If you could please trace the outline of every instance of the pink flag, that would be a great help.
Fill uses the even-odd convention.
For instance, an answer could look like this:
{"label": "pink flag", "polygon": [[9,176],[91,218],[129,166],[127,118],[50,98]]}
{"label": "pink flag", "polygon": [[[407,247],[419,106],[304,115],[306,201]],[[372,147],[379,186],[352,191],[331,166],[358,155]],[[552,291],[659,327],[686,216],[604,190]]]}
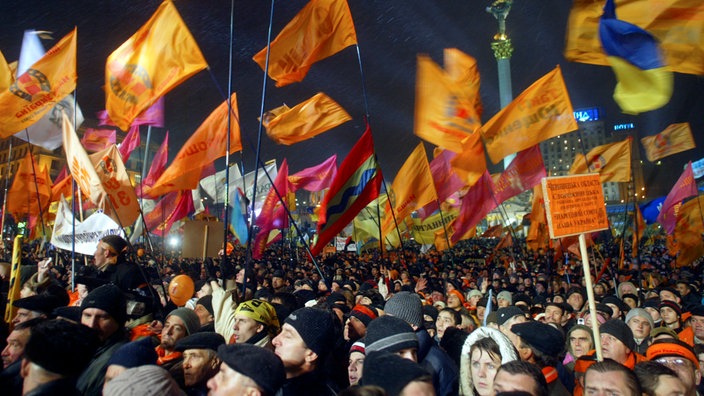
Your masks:
{"label": "pink flag", "polygon": [[494,188],[496,199],[499,204],[533,187],[541,182],[541,179],[547,176],[539,146],[540,145],[536,145],[528,149],[519,152],[510,164],[501,174],[499,178],[495,183]]}
{"label": "pink flag", "polygon": [[152,186],[164,171],[165,169],[168,158],[168,147],[169,133],[167,130],[164,140],[159,148],[155,154],[150,167],[148,175],[145,178],[142,184],[149,186]]}
{"label": "pink flag", "polygon": [[151,212],[145,213],[144,218],[147,228],[152,233],[162,236],[167,234],[171,228],[174,222],[183,218],[194,211],[192,195],[190,190],[184,190],[171,192],[163,197]]}
{"label": "pink flag", "polygon": [[430,163],[430,169],[439,200],[431,202],[417,211],[422,220],[426,218],[439,209],[439,202],[443,202],[463,187],[464,183],[457,175],[452,168],[450,162],[457,154],[449,150],[442,150]]}
{"label": "pink flag", "polygon": [[[150,107],[134,119],[131,126],[148,125],[159,127],[164,127],[164,97],[162,96]],[[106,110],[103,110],[97,113],[99,121],[99,125],[116,126],[110,118]]]}
{"label": "pink flag", "polygon": [[663,203],[659,214],[656,221],[661,224],[668,234],[673,234],[677,221],[676,212],[676,208],[685,198],[697,195],[697,187],[694,177],[692,165],[690,160],[684,171],[668,195]]}
{"label": "pink flag", "polygon": [[290,185],[288,181],[288,165],[286,159],[284,159],[273,185],[268,194],[262,206],[262,208],[255,222],[259,228],[259,232],[256,234],[252,251],[252,257],[256,259],[260,259],[264,251],[271,230],[276,229],[274,222],[278,210],[282,209],[279,194],[285,201],[290,190]]}
{"label": "pink flag", "polygon": [[95,152],[103,150],[111,145],[116,143],[116,131],[113,129],[101,129],[87,128],[84,133],[81,142],[86,151]]}
{"label": "pink flag", "polygon": [[132,151],[139,146],[141,142],[141,138],[139,130],[139,126],[132,126],[120,145],[119,150],[121,156],[124,162],[127,162]]}
{"label": "pink flag", "polygon": [[454,223],[454,233],[451,239],[452,244],[457,243],[468,232],[475,226],[490,212],[498,206],[492,195],[493,183],[489,172],[485,171],[481,178],[468,191],[462,199],[460,212]]}
{"label": "pink flag", "polygon": [[292,192],[302,189],[313,192],[317,192],[329,187],[337,172],[336,155],[333,155],[322,163],[313,167],[307,168],[288,177],[288,180],[292,188]]}

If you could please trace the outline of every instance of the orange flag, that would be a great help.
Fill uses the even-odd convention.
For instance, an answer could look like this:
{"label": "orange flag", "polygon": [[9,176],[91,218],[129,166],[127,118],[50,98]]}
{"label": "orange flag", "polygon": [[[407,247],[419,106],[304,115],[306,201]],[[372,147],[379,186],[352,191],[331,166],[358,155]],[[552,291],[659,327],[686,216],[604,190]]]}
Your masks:
{"label": "orange flag", "polygon": [[67,165],[73,178],[84,196],[89,198],[92,203],[99,207],[103,207],[105,198],[107,194],[103,186],[100,178],[88,155],[79,140],[71,122],[65,113],[63,113],[63,145],[66,155]]}
{"label": "orange flag", "polygon": [[0,91],[0,138],[5,138],[28,127],[42,118],[43,115],[74,90],[76,86],[76,28],[64,37],[59,42],[11,84],[9,90]]}
{"label": "orange flag", "polygon": [[[151,188],[145,188],[145,195],[154,198],[172,191],[193,189],[197,187],[203,171],[217,159],[226,155],[228,125],[228,104],[226,100],[211,113],[184,145],[171,164],[158,179]],[[236,94],[232,93],[231,100],[232,115],[230,118],[230,154],[242,150],[239,125],[239,119]]]}
{"label": "orange flag", "polygon": [[6,91],[10,86],[13,81],[13,74],[4,56],[0,50],[0,93]]}
{"label": "orange flag", "polygon": [[449,81],[453,83],[465,93],[465,98],[469,101],[473,100],[473,104],[469,109],[463,110],[468,114],[476,113],[478,123],[483,111],[483,107],[480,94],[480,76],[478,70],[476,59],[469,55],[455,48],[446,48],[444,51],[444,68]]}
{"label": "orange flag", "polygon": [[675,264],[679,267],[689,265],[697,259],[704,255],[704,244],[701,237],[704,232],[704,224],[702,218],[701,208],[704,207],[704,196],[700,196],[685,203],[681,206],[678,212],[674,236],[677,242],[679,253]]}
{"label": "orange flag", "polygon": [[[636,25],[652,34],[657,38],[664,53],[668,69],[676,72],[700,75],[704,75],[704,43],[701,33],[704,28],[704,3],[700,0],[660,0],[656,2],[644,2],[640,0],[618,0],[617,11],[620,19]],[[607,66],[609,65],[601,45],[598,30],[600,18],[603,12],[604,2],[591,0],[574,0],[568,20],[565,54],[566,59],[570,61]]]}
{"label": "orange flag", "polygon": [[273,112],[265,114],[264,126],[269,137],[279,144],[291,145],[314,137],[352,119],[348,113],[336,102],[323,93],[320,93],[290,109],[276,108]]}
{"label": "orange flag", "polygon": [[198,46],[171,0],[165,0],[150,19],[138,31],[107,58],[106,69],[106,109],[111,120],[123,131],[127,131],[134,119],[153,104],[162,96],[196,73],[208,67],[206,62]]}
{"label": "orange flag", "polygon": [[100,208],[117,223],[125,226],[133,224],[139,215],[140,209],[138,200],[123,162],[117,146],[114,144],[104,150],[90,155],[91,161],[100,179],[106,195]]}
{"label": "orange flag", "polygon": [[7,208],[7,212],[13,215],[16,221],[20,221],[21,215],[38,216],[40,213],[40,207],[42,213],[46,213],[51,197],[51,180],[45,167],[40,168],[34,160],[31,154],[28,152],[20,163],[16,173],[11,187],[8,191]]}
{"label": "orange flag", "polygon": [[487,152],[493,163],[497,163],[508,155],[528,148],[550,138],[579,129],[574,117],[572,105],[562,75],[561,70],[558,65],[556,68],[535,82],[484,125],[480,129],[485,141]]}
{"label": "orange flag", "polygon": [[542,185],[536,185],[533,189],[532,209],[530,215],[531,224],[526,239],[526,244],[529,249],[536,251],[541,248],[548,248],[549,234],[545,209],[544,204]]}
{"label": "orange flag", "polygon": [[[271,43],[270,47],[269,68],[268,75],[276,82],[276,86],[280,87],[303,80],[311,66],[316,62],[331,56],[351,45],[358,44],[353,20],[346,0],[311,0],[284,28]],[[264,71],[265,67],[267,47],[266,47],[252,58]]]}
{"label": "orange flag", "polygon": [[393,204],[395,218],[399,223],[408,216],[415,210],[424,206],[432,201],[437,200],[437,195],[423,142],[421,142],[409,156],[397,174],[391,187],[390,199],[387,201],[385,214],[382,225],[382,238],[395,228],[394,217],[391,212],[391,205]]}
{"label": "orange flag", "polygon": [[646,152],[646,157],[651,163],[667,156],[695,148],[696,146],[689,123],[676,123],[670,125],[664,130],[658,134],[642,138],[641,142]]}
{"label": "orange flag", "polygon": [[586,156],[587,160],[585,160],[585,156],[581,154],[577,154],[573,163],[568,174],[599,173],[601,182],[629,182],[631,175],[631,145],[632,137],[628,138],[620,142],[598,146],[589,151]]}
{"label": "orange flag", "polygon": [[462,151],[452,158],[450,162],[452,168],[460,179],[468,186],[473,186],[482,176],[487,169],[486,158],[484,148],[482,142],[480,133],[473,133],[467,137],[462,141],[463,147]]}
{"label": "orange flag", "polygon": [[639,207],[636,203],[634,214],[634,228],[632,236],[632,257],[637,257],[639,246],[642,242],[642,239],[645,228],[645,223]]}
{"label": "orange flag", "polygon": [[458,153],[462,152],[463,146],[462,141],[477,129],[480,125],[480,117],[474,106],[477,93],[466,89],[464,85],[469,78],[459,76],[457,62],[452,62],[454,75],[450,76],[426,55],[418,55],[417,60],[415,115],[414,133],[419,137],[442,148]]}

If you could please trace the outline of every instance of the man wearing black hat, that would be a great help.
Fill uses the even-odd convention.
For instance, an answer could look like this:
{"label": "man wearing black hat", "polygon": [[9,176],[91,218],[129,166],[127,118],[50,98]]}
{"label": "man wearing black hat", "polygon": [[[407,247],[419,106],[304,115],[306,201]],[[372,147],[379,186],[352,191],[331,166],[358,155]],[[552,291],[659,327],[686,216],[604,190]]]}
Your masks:
{"label": "man wearing black hat", "polygon": [[[235,344],[231,345],[223,345],[218,348],[217,356],[222,362],[218,373],[207,382],[208,389],[210,390],[209,395],[214,396],[242,395],[261,396],[274,396],[284,383],[286,376],[283,363],[276,355],[267,349],[248,344]],[[312,395],[315,393],[307,393]]]}
{"label": "man wearing black hat", "polygon": [[81,324],[96,330],[101,343],[87,368],[78,379],[77,388],[83,395],[101,395],[106,370],[110,357],[116,350],[127,342],[127,336],[124,325],[126,320],[126,299],[121,290],[116,285],[108,284],[96,288],[85,297],[81,305]]}
{"label": "man wearing black hat", "polygon": [[140,289],[148,288],[148,283],[135,263],[129,262],[126,259],[128,246],[126,241],[118,235],[109,235],[104,237],[98,242],[94,256],[94,264],[99,272],[99,278],[105,281],[110,282],[116,285],[124,292]]}
{"label": "man wearing black hat", "polygon": [[220,360],[217,356],[216,352],[220,346],[225,344],[224,338],[219,334],[212,332],[202,332],[190,335],[177,341],[175,350],[183,353],[183,368],[185,391],[190,396],[205,396],[208,392],[207,384],[208,380],[217,374],[220,367]]}
{"label": "man wearing black hat", "polygon": [[333,349],[336,335],[334,330],[333,313],[323,310],[305,307],[292,312],[285,321],[280,334],[273,339],[274,352],[283,362],[286,374],[286,380],[282,388],[281,396],[298,395],[336,395],[335,389],[329,384],[322,372],[321,366],[325,359],[327,353]]}
{"label": "man wearing black hat", "polygon": [[23,380],[20,374],[21,361],[31,334],[31,329],[46,319],[42,318],[35,318],[20,323],[13,328],[13,330],[7,338],[7,345],[3,350],[1,355],[2,357],[3,369],[0,373],[0,387],[6,395],[22,395],[22,386]]}
{"label": "man wearing black hat", "polygon": [[24,379],[23,386],[23,395],[78,395],[75,383],[76,378],[88,364],[99,342],[95,332],[83,326],[62,320],[50,320],[39,324],[33,328],[21,365],[21,374]]}
{"label": "man wearing black hat", "polygon": [[513,325],[521,323],[525,323],[527,319],[524,312],[519,308],[514,306],[510,306],[497,310],[497,319],[498,329],[511,340],[516,348],[520,348],[520,339],[512,330]]}
{"label": "man wearing black hat", "polygon": [[557,367],[559,363],[558,357],[562,351],[565,344],[565,338],[562,331],[550,325],[535,321],[530,321],[513,325],[511,329],[520,339],[520,345],[518,349],[521,360],[537,365],[541,370],[545,378],[548,385],[549,395],[571,396],[571,394],[559,380]]}
{"label": "man wearing black hat", "polygon": [[67,294],[64,298],[54,295],[40,294],[19,299],[14,301],[13,305],[18,308],[16,315],[12,320],[13,326],[28,320],[36,318],[48,318],[54,309],[62,306],[66,306],[69,300]]}
{"label": "man wearing black hat", "polygon": [[619,319],[611,319],[602,324],[599,328],[601,336],[602,351],[604,358],[611,359],[623,365],[632,370],[637,363],[646,360],[644,356],[634,352],[636,347],[634,336],[632,331],[625,322]]}

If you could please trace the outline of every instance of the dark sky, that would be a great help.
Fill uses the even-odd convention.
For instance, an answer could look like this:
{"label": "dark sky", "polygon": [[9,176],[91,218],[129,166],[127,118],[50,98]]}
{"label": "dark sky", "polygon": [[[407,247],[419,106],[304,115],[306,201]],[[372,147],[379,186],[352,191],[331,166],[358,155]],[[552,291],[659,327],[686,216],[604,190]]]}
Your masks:
{"label": "dark sky", "polygon": [[[482,77],[481,88],[485,122],[499,110],[497,69],[489,41],[497,31],[496,19],[485,11],[489,0],[348,0],[356,26],[364,80],[361,76],[356,48],[351,47],[328,59],[314,65],[303,82],[278,89],[268,80],[264,108],[268,110],[284,103],[293,106],[321,91],[340,103],[352,116],[353,120],[314,139],[291,146],[278,146],[263,135],[262,160],[288,158],[292,172],[317,164],[337,152],[341,160],[364,130],[365,103],[363,85],[366,89],[376,149],[387,180],[391,180],[419,140],[413,134],[416,54],[426,53],[441,64],[443,48],[455,47],[475,57]],[[701,77],[676,74],[674,99],[662,109],[638,116],[622,115],[611,97],[615,81],[610,68],[566,62],[563,55],[567,17],[572,2],[564,0],[515,0],[507,22],[507,32],[513,41],[512,75],[514,96],[559,64],[562,68],[574,108],[601,106],[609,131],[614,123],[633,122],[642,136],[655,134],[671,123],[690,121],[699,147],[704,145],[704,82]],[[107,56],[138,29],[158,7],[159,0],[124,1],[88,0],[3,0],[0,4],[0,49],[10,62],[18,57],[23,31],[29,29],[53,31],[55,41],[78,26],[78,101],[87,119],[104,108],[104,67]],[[171,133],[172,156],[205,118],[223,99],[214,79],[223,91],[227,91],[230,17],[230,1],[200,0],[176,0],[175,4],[193,34],[210,66],[210,72],[203,71],[166,95],[166,124]],[[250,58],[265,46],[271,1],[236,0],[234,6],[234,32],[232,85],[238,96],[247,169],[252,169],[258,129],[258,120],[262,100],[263,72]],[[651,197],[667,193],[680,173],[684,162],[701,158],[704,150],[699,148],[663,159],[663,167],[645,166]],[[275,3],[273,28],[274,36],[307,2],[303,0],[286,0]],[[151,135],[160,144],[163,130]],[[216,166],[222,169],[225,160],[218,160]],[[45,42],[48,49],[55,42]],[[426,144],[429,154],[433,148]]]}

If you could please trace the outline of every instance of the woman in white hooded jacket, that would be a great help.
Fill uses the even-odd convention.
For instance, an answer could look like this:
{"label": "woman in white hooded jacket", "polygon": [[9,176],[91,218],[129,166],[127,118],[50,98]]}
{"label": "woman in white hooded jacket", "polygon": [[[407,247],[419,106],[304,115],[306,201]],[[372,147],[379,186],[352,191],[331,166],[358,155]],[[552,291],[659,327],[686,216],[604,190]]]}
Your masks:
{"label": "woman in white hooded jacket", "polygon": [[498,330],[488,327],[480,327],[471,333],[463,344],[460,363],[460,385],[459,394],[465,396],[486,396],[492,394],[493,378],[500,365],[518,359],[517,351],[509,339]]}

